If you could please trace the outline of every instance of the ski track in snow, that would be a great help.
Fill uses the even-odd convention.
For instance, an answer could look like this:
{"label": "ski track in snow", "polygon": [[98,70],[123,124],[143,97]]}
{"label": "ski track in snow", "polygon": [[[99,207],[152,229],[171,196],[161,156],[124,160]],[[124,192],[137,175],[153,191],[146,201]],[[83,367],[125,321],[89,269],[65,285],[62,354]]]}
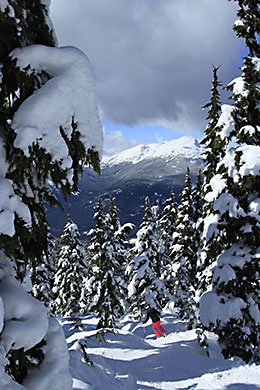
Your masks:
{"label": "ski track in snow", "polygon": [[[154,389],[169,390],[260,390],[260,366],[247,365],[239,359],[225,361],[221,354],[214,337],[209,338],[209,347],[211,359],[207,357],[205,353],[198,345],[195,330],[186,331],[184,322],[180,320],[173,314],[168,312],[163,314],[162,325],[167,333],[167,337],[156,339],[149,322],[143,327],[142,323],[130,320],[128,316],[122,318],[115,333],[107,333],[105,337],[106,341],[99,342],[95,335],[95,327],[97,322],[94,316],[89,316],[84,319],[84,329],[80,333],[72,330],[69,322],[64,320],[62,324],[66,336],[70,354],[70,370],[73,377],[73,390],[80,390],[150,390]],[[94,366],[86,364],[79,349],[79,342],[82,338],[87,341],[87,351],[89,359],[93,362]]]}

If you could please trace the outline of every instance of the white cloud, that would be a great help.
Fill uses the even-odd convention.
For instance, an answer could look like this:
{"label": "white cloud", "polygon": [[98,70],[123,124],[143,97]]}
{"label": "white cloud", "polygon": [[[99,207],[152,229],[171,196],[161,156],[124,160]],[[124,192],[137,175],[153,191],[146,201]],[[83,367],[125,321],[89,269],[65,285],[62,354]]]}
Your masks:
{"label": "white cloud", "polygon": [[72,44],[80,47],[88,56],[95,72],[99,103],[104,120],[129,126],[144,122],[167,121],[172,123],[181,130],[182,125],[186,128],[205,128],[205,113],[200,109],[210,98],[212,71],[212,65],[221,65],[220,76],[225,84],[237,75],[243,41],[237,39],[231,27],[236,17],[236,2],[204,0],[130,0],[52,0],[51,14],[60,44]]}
{"label": "white cloud", "polygon": [[104,127],[104,155],[112,155],[120,152],[136,145],[138,143],[134,140],[129,141],[125,136],[120,130],[112,130],[108,133],[106,133],[106,129]]}

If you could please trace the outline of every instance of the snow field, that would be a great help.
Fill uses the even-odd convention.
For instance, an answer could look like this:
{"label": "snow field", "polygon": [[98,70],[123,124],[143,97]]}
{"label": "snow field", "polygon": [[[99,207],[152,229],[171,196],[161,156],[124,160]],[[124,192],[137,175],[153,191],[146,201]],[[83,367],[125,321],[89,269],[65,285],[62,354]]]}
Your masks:
{"label": "snow field", "polygon": [[[229,360],[224,360],[216,341],[216,337],[212,334],[208,337],[210,359],[198,344],[195,330],[186,331],[185,322],[178,319],[176,314],[164,311],[162,321],[162,325],[166,332],[168,337],[156,339],[152,329],[151,323],[142,324],[131,320],[127,315],[121,318],[115,333],[107,333],[104,341],[99,342],[95,336],[97,332],[95,328],[97,321],[94,316],[85,317],[83,321],[84,329],[80,332],[73,331],[69,322],[65,320],[61,321],[68,344],[70,356],[70,369],[73,379],[73,390],[79,390],[85,389],[90,390],[108,389],[113,390],[149,390],[153,389],[168,390],[182,390],[186,389],[201,390],[253,390],[260,389],[260,367],[254,365],[248,366],[239,359]],[[86,364],[80,349],[79,342],[83,339],[87,341],[87,351],[89,359],[93,362],[93,366]]]}

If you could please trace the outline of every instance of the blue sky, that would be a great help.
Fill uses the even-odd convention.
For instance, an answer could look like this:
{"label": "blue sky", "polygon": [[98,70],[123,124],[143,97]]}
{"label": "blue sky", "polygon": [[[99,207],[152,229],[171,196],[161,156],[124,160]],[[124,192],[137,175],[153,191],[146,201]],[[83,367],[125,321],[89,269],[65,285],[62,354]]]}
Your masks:
{"label": "blue sky", "polygon": [[143,142],[153,142],[178,138],[185,135],[191,135],[198,139],[202,138],[206,123],[205,119],[208,114],[200,108],[210,99],[212,75],[212,65],[221,66],[219,73],[221,82],[224,86],[240,74],[238,68],[242,64],[241,57],[244,46],[243,40],[237,39],[232,27],[236,18],[236,5],[235,1],[219,0],[215,1],[209,0],[96,0],[52,0],[50,14],[60,46],[74,45],[86,53],[91,63],[95,80],[100,118],[105,129],[106,147],[118,150]]}
{"label": "blue sky", "polygon": [[204,134],[202,132],[194,130],[186,130],[182,132],[174,131],[169,127],[161,125],[145,125],[147,124],[136,125],[132,127],[121,125],[106,121],[102,121],[104,132],[104,154],[113,154],[117,153],[141,143],[146,144],[157,142],[161,143],[163,141],[176,139],[188,135],[200,140]]}
{"label": "blue sky", "polygon": [[170,140],[182,137],[183,136],[190,135],[198,139],[200,139],[204,134],[200,131],[193,129],[182,131],[174,131],[169,127],[161,125],[152,125],[144,124],[136,125],[131,127],[113,123],[106,121],[102,121],[102,123],[105,128],[107,133],[109,134],[113,131],[121,131],[129,141],[136,140],[138,143],[143,142],[160,142],[166,140]]}

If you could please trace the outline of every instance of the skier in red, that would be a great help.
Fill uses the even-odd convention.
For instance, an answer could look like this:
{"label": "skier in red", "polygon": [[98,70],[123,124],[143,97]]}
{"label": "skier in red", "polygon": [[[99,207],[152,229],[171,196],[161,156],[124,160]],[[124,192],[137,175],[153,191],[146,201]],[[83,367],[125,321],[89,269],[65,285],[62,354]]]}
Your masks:
{"label": "skier in red", "polygon": [[[153,323],[153,330],[158,338],[161,337],[160,331],[165,338],[166,334],[165,330],[161,327],[160,314],[154,307],[148,306],[146,308],[146,317],[143,323],[146,323],[150,317]],[[158,331],[159,328],[160,332]],[[158,329],[157,328],[158,326]]]}

